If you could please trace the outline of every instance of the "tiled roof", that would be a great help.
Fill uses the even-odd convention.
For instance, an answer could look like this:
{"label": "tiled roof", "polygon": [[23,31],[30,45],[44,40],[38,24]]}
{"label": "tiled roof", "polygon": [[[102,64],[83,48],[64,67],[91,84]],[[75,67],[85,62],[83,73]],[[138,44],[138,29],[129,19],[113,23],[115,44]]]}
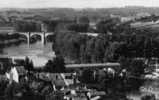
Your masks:
{"label": "tiled roof", "polygon": [[56,85],[57,86],[66,86],[66,84],[60,73],[37,73],[38,75],[37,74],[38,78],[39,78],[46,81],[50,81]]}
{"label": "tiled roof", "polygon": [[23,66],[20,66],[16,67],[16,68],[19,75],[23,75],[27,73]]}

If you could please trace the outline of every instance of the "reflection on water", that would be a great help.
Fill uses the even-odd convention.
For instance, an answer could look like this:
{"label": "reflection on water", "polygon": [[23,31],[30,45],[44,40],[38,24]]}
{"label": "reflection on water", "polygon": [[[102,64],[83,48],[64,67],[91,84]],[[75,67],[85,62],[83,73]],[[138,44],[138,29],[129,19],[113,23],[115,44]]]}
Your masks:
{"label": "reflection on water", "polygon": [[23,43],[17,46],[13,45],[9,47],[3,49],[3,53],[4,51],[3,55],[0,56],[2,56],[5,55],[13,57],[23,57],[28,56],[31,60],[32,58],[33,62],[34,66],[38,67],[39,66],[43,66],[48,60],[53,58],[55,56],[53,51],[52,50],[52,43],[47,43],[45,46],[40,43],[42,42],[37,42],[33,44],[32,43],[29,47],[26,43]]}

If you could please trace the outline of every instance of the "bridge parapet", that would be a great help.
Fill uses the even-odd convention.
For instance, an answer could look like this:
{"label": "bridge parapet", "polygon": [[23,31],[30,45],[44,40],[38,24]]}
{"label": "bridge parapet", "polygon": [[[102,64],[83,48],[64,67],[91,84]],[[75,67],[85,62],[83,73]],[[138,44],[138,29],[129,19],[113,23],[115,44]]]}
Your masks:
{"label": "bridge parapet", "polygon": [[54,32],[46,32],[45,34],[45,38],[46,37],[50,35],[54,35]]}
{"label": "bridge parapet", "polygon": [[36,35],[40,35],[41,36],[45,34],[42,32],[30,32],[30,36]]}
{"label": "bridge parapet", "polygon": [[29,32],[16,32],[19,34],[25,35],[25,36],[29,35]]}

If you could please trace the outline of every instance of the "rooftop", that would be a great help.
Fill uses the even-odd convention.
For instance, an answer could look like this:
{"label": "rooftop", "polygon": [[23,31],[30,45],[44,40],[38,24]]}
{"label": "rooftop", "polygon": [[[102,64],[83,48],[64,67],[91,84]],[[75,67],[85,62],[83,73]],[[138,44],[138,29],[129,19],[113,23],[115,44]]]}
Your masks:
{"label": "rooftop", "polygon": [[51,81],[57,86],[66,86],[72,83],[73,82],[68,83],[69,81],[64,78],[67,76],[73,75],[70,73],[47,73],[43,72],[41,73],[37,73],[36,76],[37,78],[47,81]]}

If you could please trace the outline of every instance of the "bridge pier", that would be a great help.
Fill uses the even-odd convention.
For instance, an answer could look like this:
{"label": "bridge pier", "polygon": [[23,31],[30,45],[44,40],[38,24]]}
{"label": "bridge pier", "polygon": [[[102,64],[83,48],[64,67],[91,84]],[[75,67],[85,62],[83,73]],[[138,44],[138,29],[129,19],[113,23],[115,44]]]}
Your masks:
{"label": "bridge pier", "polygon": [[43,34],[41,36],[41,43],[43,47],[46,43],[45,34],[45,33],[44,31]]}
{"label": "bridge pier", "polygon": [[26,33],[28,34],[27,37],[27,42],[29,49],[30,47],[30,32]]}

